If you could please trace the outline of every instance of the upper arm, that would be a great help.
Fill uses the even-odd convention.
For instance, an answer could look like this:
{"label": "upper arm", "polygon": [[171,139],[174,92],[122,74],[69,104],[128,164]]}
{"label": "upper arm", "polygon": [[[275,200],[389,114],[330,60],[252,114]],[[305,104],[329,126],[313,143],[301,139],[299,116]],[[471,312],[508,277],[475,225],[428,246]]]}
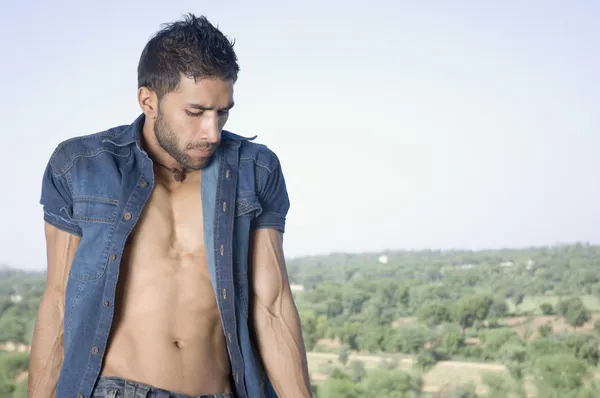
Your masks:
{"label": "upper arm", "polygon": [[289,291],[289,285],[283,249],[283,236],[285,229],[286,218],[290,205],[285,180],[279,160],[273,152],[267,149],[260,154],[258,164],[258,187],[257,194],[261,207],[261,211],[255,219],[250,242],[250,267],[254,297],[257,304],[268,309],[272,312],[279,312],[281,300]]}
{"label": "upper arm", "polygon": [[260,306],[266,309],[273,314],[280,314],[282,299],[291,295],[283,250],[283,233],[275,228],[262,228],[252,232],[250,264],[251,276],[255,303]]}
{"label": "upper arm", "polygon": [[70,268],[81,238],[78,236],[60,229],[47,222],[45,224],[45,231],[47,258],[47,278],[46,287],[47,291],[61,294],[65,293]]}
{"label": "upper arm", "polygon": [[268,150],[262,154],[264,158],[258,162],[258,190],[257,194],[262,209],[260,213],[254,221],[255,228],[273,228],[283,233],[285,229],[286,218],[290,205],[286,184],[281,165],[276,155],[272,151]]}

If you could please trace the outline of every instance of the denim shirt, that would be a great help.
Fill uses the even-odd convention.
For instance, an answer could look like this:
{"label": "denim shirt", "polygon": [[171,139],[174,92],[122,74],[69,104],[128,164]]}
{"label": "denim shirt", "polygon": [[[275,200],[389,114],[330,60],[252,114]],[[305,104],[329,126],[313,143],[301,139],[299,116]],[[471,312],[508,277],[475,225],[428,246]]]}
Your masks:
{"label": "denim shirt", "polygon": [[[60,229],[82,237],[73,260],[66,289],[64,320],[64,359],[59,375],[56,393],[61,398],[89,398],[100,373],[114,314],[115,293],[124,246],[147,202],[154,186],[153,164],[141,145],[141,131],[145,120],[142,114],[130,125],[116,127],[103,132],[69,139],[58,146],[50,158],[43,177],[41,197],[45,221]],[[204,234],[208,265],[229,352],[234,390],[239,397],[277,397],[267,376],[256,344],[249,312],[248,257],[250,231],[254,228],[271,227],[283,232],[289,204],[285,181],[277,156],[265,146],[251,142],[254,138],[245,138],[223,130],[221,142],[210,164],[203,170],[201,188]]]}

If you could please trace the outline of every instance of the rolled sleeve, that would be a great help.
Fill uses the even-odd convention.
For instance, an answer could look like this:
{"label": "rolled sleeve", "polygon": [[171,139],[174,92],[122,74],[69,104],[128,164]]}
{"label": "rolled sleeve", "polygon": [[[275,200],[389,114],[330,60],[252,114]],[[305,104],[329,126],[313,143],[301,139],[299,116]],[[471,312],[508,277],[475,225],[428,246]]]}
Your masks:
{"label": "rolled sleeve", "polygon": [[254,224],[256,228],[275,228],[283,233],[285,230],[286,217],[290,207],[290,203],[284,176],[282,170],[281,165],[277,157],[272,152],[271,154],[274,159],[271,163],[273,165],[269,167],[260,166],[258,196],[262,209],[260,213],[256,218]]}
{"label": "rolled sleeve", "polygon": [[59,229],[78,236],[82,235],[81,229],[72,219],[72,198],[71,191],[65,179],[65,175],[59,176],[55,175],[50,164],[48,164],[45,170],[42,181],[40,204],[43,206],[44,220],[48,223]]}

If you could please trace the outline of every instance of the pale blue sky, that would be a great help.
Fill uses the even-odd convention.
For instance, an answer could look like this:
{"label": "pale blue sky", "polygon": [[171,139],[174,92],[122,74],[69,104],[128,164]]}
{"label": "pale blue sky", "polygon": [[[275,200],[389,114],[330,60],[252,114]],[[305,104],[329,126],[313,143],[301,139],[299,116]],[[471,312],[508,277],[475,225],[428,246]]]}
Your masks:
{"label": "pale blue sky", "polygon": [[580,240],[600,243],[599,143],[600,110],[600,2],[590,1],[301,1],[290,7],[279,1],[116,1],[89,2],[73,1],[2,2],[0,31],[2,95],[0,101],[3,124],[0,170],[4,170],[0,201],[4,213],[0,233],[0,263],[39,268],[46,266],[42,214],[38,204],[42,171],[53,149],[61,140],[132,122],[140,112],[136,100],[136,68],[141,49],[161,23],[176,19],[186,12],[204,14],[235,40],[242,71],[236,89],[236,107],[226,128],[243,135],[256,135],[280,156],[292,201],[285,242],[288,255],[409,248],[474,248],[547,244]]}

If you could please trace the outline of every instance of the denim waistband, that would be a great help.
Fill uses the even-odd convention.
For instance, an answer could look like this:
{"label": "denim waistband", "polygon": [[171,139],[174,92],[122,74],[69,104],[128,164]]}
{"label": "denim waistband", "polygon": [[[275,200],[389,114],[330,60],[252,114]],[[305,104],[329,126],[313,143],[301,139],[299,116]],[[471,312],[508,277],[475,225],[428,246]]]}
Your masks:
{"label": "denim waistband", "polygon": [[145,384],[116,377],[111,377],[101,376],[97,382],[93,393],[92,398],[236,398],[233,393],[208,394],[206,395],[194,396],[173,392],[155,387]]}

